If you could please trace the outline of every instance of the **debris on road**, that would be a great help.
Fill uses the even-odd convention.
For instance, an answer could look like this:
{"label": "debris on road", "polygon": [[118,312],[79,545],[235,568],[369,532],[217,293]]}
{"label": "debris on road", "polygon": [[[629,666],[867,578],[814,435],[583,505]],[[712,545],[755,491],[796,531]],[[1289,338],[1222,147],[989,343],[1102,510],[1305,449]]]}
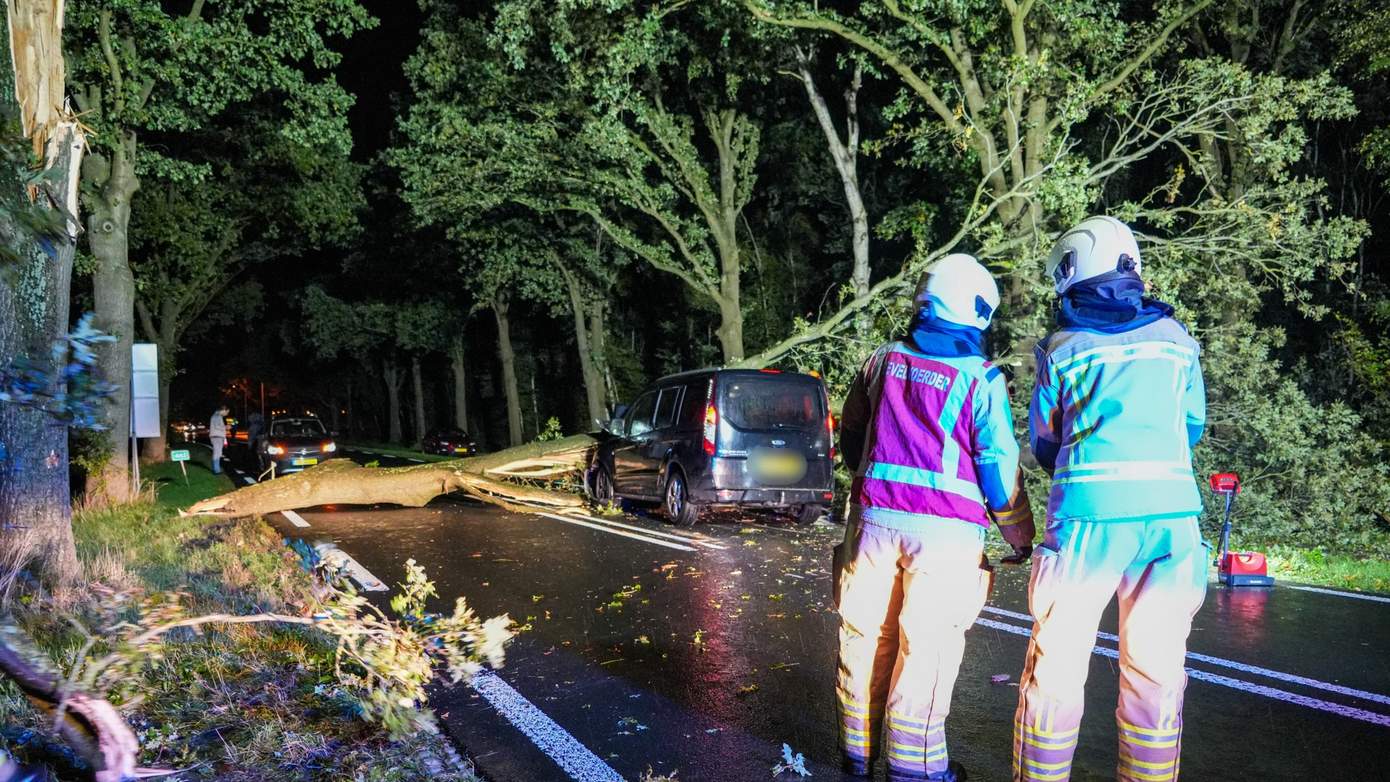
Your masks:
{"label": "debris on road", "polygon": [[811,772],[806,768],[804,755],[800,753],[794,753],[789,744],[782,744],[783,760],[772,768],[772,776],[776,777],[788,772],[795,773],[804,778],[812,776]]}

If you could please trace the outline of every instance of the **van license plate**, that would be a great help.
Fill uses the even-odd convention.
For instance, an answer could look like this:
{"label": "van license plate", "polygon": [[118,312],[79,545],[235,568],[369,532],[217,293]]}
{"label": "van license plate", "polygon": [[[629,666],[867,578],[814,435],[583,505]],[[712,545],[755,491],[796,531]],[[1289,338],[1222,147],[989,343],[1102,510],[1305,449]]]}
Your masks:
{"label": "van license plate", "polygon": [[316,458],[294,458],[292,462],[294,466],[308,466],[317,464],[319,460]]}
{"label": "van license plate", "polygon": [[764,482],[778,484],[794,483],[804,477],[807,467],[805,457],[799,453],[773,450],[759,450],[754,452],[750,460],[750,468],[755,478]]}

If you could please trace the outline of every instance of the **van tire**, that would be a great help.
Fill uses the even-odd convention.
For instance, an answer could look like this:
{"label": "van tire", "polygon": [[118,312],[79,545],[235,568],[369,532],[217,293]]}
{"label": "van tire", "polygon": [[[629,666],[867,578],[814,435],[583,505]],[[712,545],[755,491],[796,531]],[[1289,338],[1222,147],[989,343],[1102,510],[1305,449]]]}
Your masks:
{"label": "van tire", "polygon": [[616,494],[613,481],[605,468],[599,466],[594,470],[586,487],[589,498],[595,504],[601,506],[614,504],[616,500]]}
{"label": "van tire", "polygon": [[793,520],[798,525],[808,525],[817,521],[826,513],[827,509],[825,506],[808,504],[796,507],[793,514]]}
{"label": "van tire", "polygon": [[688,485],[682,471],[678,468],[671,468],[668,472],[663,493],[663,510],[668,520],[676,526],[687,527],[693,526],[698,522],[701,511],[700,506],[690,500]]}

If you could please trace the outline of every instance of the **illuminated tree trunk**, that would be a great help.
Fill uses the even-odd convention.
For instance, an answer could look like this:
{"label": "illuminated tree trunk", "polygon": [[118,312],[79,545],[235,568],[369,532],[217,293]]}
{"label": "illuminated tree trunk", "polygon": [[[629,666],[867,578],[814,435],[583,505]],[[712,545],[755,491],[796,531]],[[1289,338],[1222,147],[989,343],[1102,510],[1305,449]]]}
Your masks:
{"label": "illuminated tree trunk", "polygon": [[[81,579],[72,533],[66,425],[41,409],[0,402],[0,591],[7,591],[19,569],[32,565],[51,588],[65,588]],[[19,8],[7,3],[0,16],[11,36],[5,55],[0,57],[0,102],[11,108],[19,102],[25,131],[44,152],[51,179],[48,191],[24,191],[11,166],[0,172],[0,184],[16,198],[34,197],[77,214],[77,178],[85,142],[76,123],[56,123],[61,101],[55,106],[40,87],[54,77],[61,86],[63,67],[56,24],[46,4]],[[54,365],[50,358],[51,344],[64,338],[68,330],[71,279],[77,224],[69,219],[65,236],[53,238],[46,248],[31,245],[15,247],[20,262],[0,275],[0,369],[25,355],[51,377],[60,378],[63,367]],[[8,237],[23,236],[9,214],[0,209],[0,225]],[[21,67],[9,59],[11,51],[26,55]],[[19,96],[11,90],[18,84]]]}
{"label": "illuminated tree trunk", "polygon": [[392,443],[400,443],[403,439],[401,423],[400,396],[400,371],[394,361],[388,359],[383,362],[383,378],[387,386],[388,430],[388,440]]}
{"label": "illuminated tree trunk", "polygon": [[469,430],[467,398],[467,385],[465,345],[463,335],[455,336],[450,348],[450,359],[453,384],[454,422],[455,427],[465,431]]}
{"label": "illuminated tree trunk", "polygon": [[602,316],[603,302],[596,300],[586,301],[584,286],[573,272],[561,263],[560,268],[566,282],[574,321],[576,343],[584,385],[588,418],[584,423],[587,428],[606,421],[606,400],[602,354],[595,349],[602,346],[602,337],[597,332],[603,328]]}
{"label": "illuminated tree trunk", "polygon": [[103,469],[88,480],[88,492],[117,503],[131,497],[129,456],[131,352],[134,334],[135,285],[128,257],[128,231],[132,197],[140,186],[134,170],[135,136],[128,132],[116,147],[110,158],[95,154],[88,157],[83,167],[84,190],[89,192],[88,243],[97,264],[93,279],[94,326],[116,339],[98,347],[99,366],[106,380],[114,386],[114,392],[107,402],[105,418],[110,457]]}
{"label": "illuminated tree trunk", "polygon": [[509,300],[504,296],[498,296],[491,304],[497,323],[499,335],[498,346],[507,410],[509,441],[510,446],[519,446],[522,442],[522,418],[520,397],[515,365],[515,355],[511,339],[509,314]]}
{"label": "illuminated tree trunk", "polygon": [[414,438],[414,444],[417,448],[422,444],[426,433],[426,416],[423,392],[423,386],[421,364],[419,356],[415,354],[412,358],[411,370],[412,374],[412,385],[414,400],[414,421],[415,425]]}

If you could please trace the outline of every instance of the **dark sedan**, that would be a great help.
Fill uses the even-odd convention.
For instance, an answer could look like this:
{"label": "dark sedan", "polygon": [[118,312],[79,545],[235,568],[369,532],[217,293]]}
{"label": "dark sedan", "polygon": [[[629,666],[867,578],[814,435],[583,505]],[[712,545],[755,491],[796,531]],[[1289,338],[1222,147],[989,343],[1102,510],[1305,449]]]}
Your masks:
{"label": "dark sedan", "polygon": [[478,448],[475,442],[466,432],[456,429],[440,429],[429,432],[422,442],[422,451],[431,454],[453,456],[469,456],[478,454]]}
{"label": "dark sedan", "polygon": [[281,418],[272,420],[266,434],[258,440],[257,453],[261,471],[265,471],[274,466],[273,475],[297,472],[321,462],[335,454],[338,447],[319,419],[311,418]]}

